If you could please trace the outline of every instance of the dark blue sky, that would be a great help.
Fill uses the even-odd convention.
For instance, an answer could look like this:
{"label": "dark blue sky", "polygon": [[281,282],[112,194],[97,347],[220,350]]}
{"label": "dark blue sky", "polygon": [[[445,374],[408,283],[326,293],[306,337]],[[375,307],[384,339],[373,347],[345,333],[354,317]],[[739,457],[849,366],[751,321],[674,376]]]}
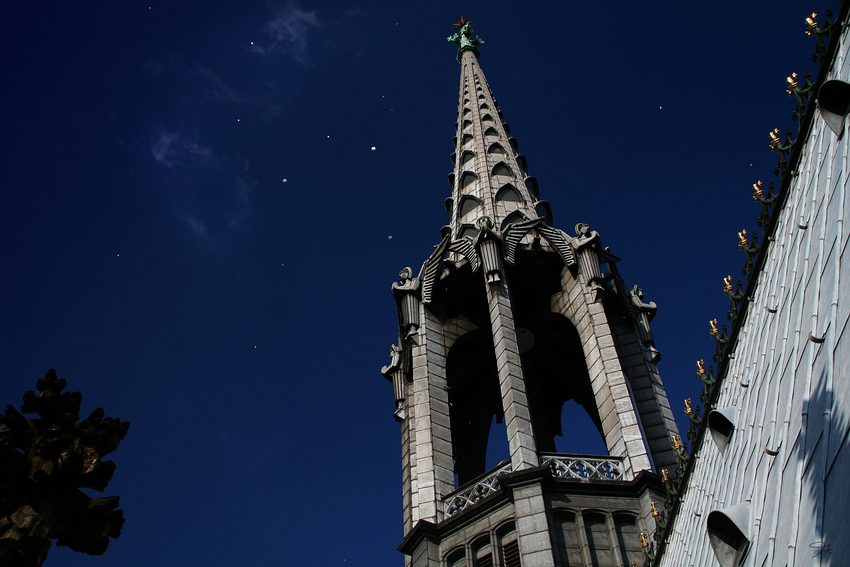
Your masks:
{"label": "dark blue sky", "polygon": [[[700,394],[694,361],[713,353],[707,320],[726,316],[722,277],[738,278],[745,256],[736,246],[738,230],[758,231],[751,183],[775,179],[767,131],[791,127],[794,104],[784,91],[786,75],[816,68],[809,60],[815,41],[803,35],[805,15],[838,8],[838,1],[679,2],[603,4],[486,2],[205,2],[21,3],[6,7],[0,26],[0,99],[6,112],[0,136],[2,276],[0,300],[0,405],[15,403],[51,367],[83,396],[83,414],[99,406],[133,425],[113,459],[119,467],[105,494],[120,496],[127,524],[102,558],[52,548],[46,565],[282,565],[349,566],[402,565],[400,429],[393,419],[392,387],[378,373],[398,332],[390,286],[402,266],[418,268],[438,241],[445,214],[459,71],[454,48],[445,41],[456,18],[468,14],[483,40],[481,65],[560,229],[571,232],[577,222],[588,222],[619,257],[621,274],[660,306],[652,328],[663,359],[659,367],[684,434],[683,398]],[[563,451],[590,451],[599,443],[582,416]]]}

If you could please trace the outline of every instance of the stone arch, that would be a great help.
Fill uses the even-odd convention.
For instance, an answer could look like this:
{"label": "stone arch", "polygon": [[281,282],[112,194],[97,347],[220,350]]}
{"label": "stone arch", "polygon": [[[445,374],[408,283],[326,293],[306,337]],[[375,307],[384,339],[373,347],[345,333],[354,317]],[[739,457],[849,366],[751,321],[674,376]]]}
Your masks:
{"label": "stone arch", "polygon": [[615,536],[620,549],[621,559],[624,565],[631,565],[633,561],[639,564],[642,558],[643,548],[640,539],[640,529],[638,526],[638,518],[634,513],[628,512],[616,512],[612,514],[615,528]]}
{"label": "stone arch", "polygon": [[491,175],[496,176],[500,175],[513,177],[514,173],[510,167],[503,161],[499,161],[493,168]]}
{"label": "stone arch", "polygon": [[479,231],[474,225],[470,224],[465,224],[460,227],[457,238],[469,237],[474,239],[478,235]]}
{"label": "stone arch", "polygon": [[462,152],[460,161],[461,165],[465,164],[475,157],[475,153],[470,150],[466,150]]}
{"label": "stone arch", "polygon": [[488,151],[489,154],[495,154],[506,155],[506,151],[502,145],[498,143],[494,143],[489,146]]}
{"label": "stone arch", "polygon": [[485,533],[472,540],[470,547],[470,551],[472,552],[473,564],[477,567],[491,566],[495,564],[494,559],[495,555],[490,535],[489,533]]}
{"label": "stone arch", "polygon": [[467,195],[463,195],[460,200],[459,209],[459,216],[463,217],[476,209],[481,206],[482,202],[477,198],[473,196]]}
{"label": "stone arch", "polygon": [[466,550],[464,546],[460,545],[453,549],[445,555],[445,565],[448,567],[468,567],[468,562],[466,556]]}
{"label": "stone arch", "polygon": [[520,211],[515,211],[507,216],[502,223],[500,229],[503,230],[510,224],[514,223],[518,223],[523,221],[528,220],[528,217]]}
{"label": "stone arch", "polygon": [[490,108],[488,104],[485,102],[480,105],[480,109],[485,110],[483,109],[488,109]]}
{"label": "stone arch", "polygon": [[560,557],[560,565],[579,565],[582,563],[581,554],[581,550],[583,539],[578,532],[576,520],[577,514],[574,510],[563,508],[552,508],[555,535],[554,542],[556,547],[552,550]]}
{"label": "stone arch", "polygon": [[521,203],[524,201],[521,195],[517,189],[512,184],[508,183],[501,187],[497,193],[495,197],[496,201],[506,201],[517,202]]}
{"label": "stone arch", "polygon": [[613,551],[613,543],[610,532],[607,525],[605,512],[596,510],[586,510],[582,515],[583,518],[589,553],[593,565],[613,565],[617,564]]}
{"label": "stone arch", "polygon": [[446,359],[446,367],[453,449],[458,486],[462,486],[486,471],[487,448],[490,429],[494,416],[500,423],[502,418],[502,405],[497,366],[492,336],[489,328],[471,331],[458,338],[449,350]]}
{"label": "stone arch", "polygon": [[521,563],[520,556],[517,531],[514,523],[510,522],[502,525],[497,528],[496,532],[498,544],[501,548],[503,563],[503,567],[521,567]]}
{"label": "stone arch", "polygon": [[492,115],[488,113],[482,117],[482,121],[485,122],[493,122],[494,120]]}
{"label": "stone arch", "polygon": [[479,178],[475,174],[469,171],[465,171],[461,174],[460,183],[460,189],[463,190],[477,180]]}
{"label": "stone arch", "polygon": [[[524,336],[525,349],[520,343],[521,357],[533,427],[539,452],[556,452],[555,436],[563,436],[569,453],[569,444],[561,423],[561,412],[565,403],[573,399],[587,414],[603,440],[604,436],[600,417],[583,350],[582,341],[577,329],[565,316],[554,313],[539,313],[549,306],[541,305],[536,308],[538,314],[531,313],[528,308],[518,313],[517,334]],[[535,285],[534,282],[525,283],[520,280],[515,286],[515,293],[518,297],[523,285]]]}
{"label": "stone arch", "polygon": [[486,129],[484,133],[485,136],[492,136],[499,137],[499,133],[498,132],[495,128],[491,126]]}
{"label": "stone arch", "polygon": [[464,134],[461,143],[462,147],[463,146],[470,142],[473,138],[472,134]]}

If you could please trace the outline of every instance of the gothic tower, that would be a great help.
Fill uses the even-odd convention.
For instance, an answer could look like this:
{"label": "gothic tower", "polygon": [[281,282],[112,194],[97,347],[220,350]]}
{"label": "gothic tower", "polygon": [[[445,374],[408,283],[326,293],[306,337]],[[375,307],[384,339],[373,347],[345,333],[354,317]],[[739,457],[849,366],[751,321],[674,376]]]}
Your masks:
{"label": "gothic tower", "polygon": [[[677,460],[671,442],[678,432],[656,366],[660,356],[654,345],[649,324],[656,304],[644,302],[640,288],[628,289],[615,264],[620,259],[601,246],[599,234],[583,223],[575,225],[575,237],[553,227],[550,206],[542,200],[478,63],[480,40],[462,19],[450,41],[457,45],[461,69],[451,197],[445,201],[450,223],[442,229],[442,240],[417,274],[405,267],[393,288],[400,326],[399,345],[391,347],[391,362],[381,373],[394,384],[396,418],[402,428],[404,540],[399,549],[407,555],[407,565],[452,567],[584,565],[617,566],[643,565],[645,557],[640,538],[651,538],[657,524],[653,517],[666,498],[661,471],[675,469]],[[556,454],[555,437],[574,434],[561,429],[561,409],[569,399],[583,406],[604,441],[608,455]],[[486,471],[487,444],[493,420],[505,425],[510,458]]]}

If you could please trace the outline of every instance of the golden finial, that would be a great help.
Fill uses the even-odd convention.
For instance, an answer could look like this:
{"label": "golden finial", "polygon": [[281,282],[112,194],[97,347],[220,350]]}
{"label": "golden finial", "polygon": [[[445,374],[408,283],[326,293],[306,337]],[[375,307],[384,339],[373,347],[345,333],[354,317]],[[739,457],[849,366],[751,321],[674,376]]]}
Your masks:
{"label": "golden finial", "polygon": [[724,278],[723,277],[724,287],[724,293],[728,295],[728,294],[732,292],[733,288],[732,284],[731,283],[731,275],[728,276]]}
{"label": "golden finial", "polygon": [[738,232],[739,241],[738,246],[739,244],[739,249],[743,250],[745,246],[749,246],[749,242],[747,238],[747,232],[744,228],[742,231]]}
{"label": "golden finial", "polygon": [[650,544],[649,543],[647,539],[647,534],[645,531],[641,531],[640,534],[641,543],[642,547],[646,547]]}
{"label": "golden finial", "polygon": [[768,132],[771,140],[769,145],[772,150],[775,150],[777,146],[781,145],[781,141],[778,136],[780,131],[776,127],[772,132]]}
{"label": "golden finial", "polygon": [[691,415],[693,411],[691,407],[691,402],[692,402],[691,398],[687,398],[684,400],[685,408],[685,412],[687,415]]}
{"label": "golden finial", "polygon": [[704,360],[701,359],[696,362],[698,369],[697,373],[699,377],[705,375],[704,364]]}
{"label": "golden finial", "polygon": [[657,502],[653,501],[651,503],[652,512],[652,516],[658,516],[659,514],[659,512],[657,508]]}
{"label": "golden finial", "polygon": [[711,329],[710,330],[710,334],[713,338],[719,335],[719,332],[716,326],[718,322],[716,318],[710,321],[709,321]]}
{"label": "golden finial", "polygon": [[669,482],[668,473],[668,469],[662,469],[662,473],[663,481],[661,481],[665,483]]}
{"label": "golden finial", "polygon": [[797,73],[793,73],[786,78],[787,85],[786,91],[790,97],[793,93],[794,89],[799,86],[798,82],[796,81]]}
{"label": "golden finial", "polygon": [[638,567],[638,566],[637,562],[633,561],[631,563],[631,567]]}
{"label": "golden finial", "polygon": [[680,436],[677,434],[673,436],[673,446],[674,450],[678,450],[683,447],[682,446],[680,442],[681,440]]}
{"label": "golden finial", "polygon": [[805,21],[807,25],[807,29],[805,31],[806,35],[809,36],[817,30],[817,24],[815,20],[818,14],[813,12],[810,17],[806,17]]}
{"label": "golden finial", "polygon": [[761,180],[757,181],[759,182],[753,184],[754,193],[753,198],[754,200],[758,201],[759,197],[762,197],[764,194],[761,188],[762,184]]}

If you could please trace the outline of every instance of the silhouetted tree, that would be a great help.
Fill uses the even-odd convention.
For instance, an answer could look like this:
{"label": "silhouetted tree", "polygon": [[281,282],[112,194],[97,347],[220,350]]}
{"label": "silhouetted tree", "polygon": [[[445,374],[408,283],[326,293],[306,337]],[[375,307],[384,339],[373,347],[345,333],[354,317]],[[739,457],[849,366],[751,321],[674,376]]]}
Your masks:
{"label": "silhouetted tree", "polygon": [[[79,411],[82,397],[80,392],[62,392],[67,382],[59,379],[52,368],[37,383],[38,393],[26,391],[20,413],[10,404],[0,419],[0,565],[12,567],[40,566],[46,557],[53,538],[58,545],[93,555],[103,554],[108,547],[109,537],[117,538],[124,522],[122,510],[116,510],[119,497],[92,499],[78,489],[87,488],[103,492],[112,476],[116,465],[110,461],[102,461],[103,456],[115,450],[128,431],[129,422],[105,417],[102,408],[95,409],[87,419],[80,421]],[[25,418],[22,414],[37,414],[36,418]]]}

